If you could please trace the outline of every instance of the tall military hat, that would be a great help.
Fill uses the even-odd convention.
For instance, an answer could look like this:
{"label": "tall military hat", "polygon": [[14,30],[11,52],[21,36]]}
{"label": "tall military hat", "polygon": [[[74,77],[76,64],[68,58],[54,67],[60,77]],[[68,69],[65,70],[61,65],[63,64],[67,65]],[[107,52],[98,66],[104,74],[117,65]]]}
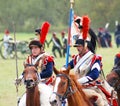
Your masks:
{"label": "tall military hat", "polygon": [[32,46],[38,46],[40,49],[42,47],[46,39],[47,34],[49,30],[50,25],[49,22],[48,23],[47,21],[43,23],[41,27],[42,28],[39,28],[35,29],[35,33],[39,35],[37,36],[40,36],[38,40],[33,40],[29,43],[29,47],[31,50]]}
{"label": "tall military hat", "polygon": [[50,23],[46,21],[42,24],[41,28],[39,28],[35,29],[35,33],[39,35],[40,36],[39,39],[40,43],[43,44],[44,44],[44,43],[46,39],[46,37],[50,27]]}
{"label": "tall military hat", "polygon": [[40,40],[32,40],[29,44],[29,49],[30,49],[34,46],[38,46],[40,49],[42,46],[42,44],[38,41]]}
{"label": "tall military hat", "polygon": [[88,16],[78,17],[80,16],[74,16],[74,21],[79,31],[79,36],[75,43],[74,47],[76,47],[80,45],[86,46],[85,45],[85,43],[87,43],[87,47],[93,52],[95,52],[96,44],[97,37],[93,30],[90,28],[90,20]]}

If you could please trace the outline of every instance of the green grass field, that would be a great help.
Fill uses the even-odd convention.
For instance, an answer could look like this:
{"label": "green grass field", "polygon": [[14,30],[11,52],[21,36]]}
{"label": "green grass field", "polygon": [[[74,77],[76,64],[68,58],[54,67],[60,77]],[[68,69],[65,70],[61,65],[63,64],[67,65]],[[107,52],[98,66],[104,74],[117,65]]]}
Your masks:
{"label": "green grass field", "polygon": [[[16,63],[15,59],[11,60],[3,60],[0,56],[0,74],[1,72],[0,77],[0,106],[17,106],[17,97],[20,96],[24,93],[25,89],[23,85],[20,86],[18,90],[18,94],[17,96],[16,88],[14,84],[14,81],[16,77]],[[103,68],[105,75],[108,73],[109,73],[113,66],[113,62],[115,54],[120,51],[119,50],[118,47],[117,49],[114,43],[114,39],[113,41],[113,47],[111,48],[97,48],[97,54],[101,55],[103,58]],[[22,34],[18,33],[20,34],[16,34],[17,38],[17,40],[29,40],[29,38],[33,38],[35,37],[34,34]],[[55,58],[55,64],[57,68],[60,68],[61,67],[65,64],[66,60],[65,58],[59,58],[59,55],[58,58]],[[23,64],[24,60],[22,59],[20,60],[18,60],[18,68],[19,74],[18,72],[19,76],[22,72],[23,70]],[[70,50],[71,54],[77,53],[76,49],[72,47]],[[50,52],[48,53],[52,54],[51,49],[52,43],[49,48],[46,48],[46,52]],[[51,35],[48,35],[47,37],[48,41],[50,39]],[[1,33],[0,39],[2,38],[2,34]]]}

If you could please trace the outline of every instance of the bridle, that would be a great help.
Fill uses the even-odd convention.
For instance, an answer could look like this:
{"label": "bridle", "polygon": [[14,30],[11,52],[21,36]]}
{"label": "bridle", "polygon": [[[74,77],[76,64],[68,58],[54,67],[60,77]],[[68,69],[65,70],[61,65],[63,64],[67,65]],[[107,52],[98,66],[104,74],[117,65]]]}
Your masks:
{"label": "bridle", "polygon": [[60,101],[62,102],[70,95],[74,94],[77,90],[77,89],[74,90],[72,89],[70,77],[65,74],[59,74],[55,77],[63,77],[67,79],[68,83],[66,91],[63,95],[58,94],[57,92],[52,92],[58,96]]}
{"label": "bridle", "polygon": [[[37,78],[37,80],[27,79],[28,80],[24,79],[24,84],[27,86],[25,87],[29,89],[34,87],[37,85],[38,85],[39,81],[39,75],[36,68],[34,69],[36,70],[34,70],[36,74]],[[34,65],[32,65],[27,65],[26,67],[32,68],[30,67]],[[25,75],[25,70],[23,73],[23,78]]]}

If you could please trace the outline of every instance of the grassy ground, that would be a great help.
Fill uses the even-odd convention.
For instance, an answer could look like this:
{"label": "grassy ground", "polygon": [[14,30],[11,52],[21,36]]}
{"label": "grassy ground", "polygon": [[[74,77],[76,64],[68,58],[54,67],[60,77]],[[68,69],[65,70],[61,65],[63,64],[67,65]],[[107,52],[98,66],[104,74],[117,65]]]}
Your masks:
{"label": "grassy ground", "polygon": [[[17,96],[15,84],[14,86],[14,80],[16,77],[16,62],[13,58],[13,60],[3,60],[0,56],[0,74],[1,72],[0,77],[0,106],[17,106],[17,97],[20,96],[22,95],[25,90],[24,86],[23,85],[19,87],[18,96]],[[98,54],[102,55],[103,59],[103,69],[105,73],[105,74],[109,73],[112,67],[113,67],[113,62],[114,56],[118,51],[119,53],[119,49],[117,49],[114,43],[114,40],[113,43],[113,48],[97,48],[97,54]],[[20,34],[15,34],[17,35],[17,39],[22,40],[29,40],[27,39],[32,38],[35,36],[32,34],[22,34],[18,33]],[[62,67],[65,63],[66,59],[64,58],[59,58],[59,55],[58,58],[55,58],[55,63],[57,68],[58,68]],[[24,60],[22,59],[20,60],[18,60],[18,68],[19,74],[18,72],[19,76],[22,72],[23,70],[23,62]],[[51,49],[52,43],[49,48],[46,48],[46,51],[50,53],[51,54],[52,54]],[[71,48],[71,54],[77,53],[75,48]],[[50,39],[50,37],[49,35],[47,39]],[[1,35],[0,37],[1,39]]]}

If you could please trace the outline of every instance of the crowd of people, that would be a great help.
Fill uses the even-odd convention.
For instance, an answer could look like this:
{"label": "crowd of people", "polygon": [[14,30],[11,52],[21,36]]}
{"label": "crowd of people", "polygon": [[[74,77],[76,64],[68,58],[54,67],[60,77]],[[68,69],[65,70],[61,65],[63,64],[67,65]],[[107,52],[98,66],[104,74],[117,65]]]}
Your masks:
{"label": "crowd of people", "polygon": [[98,40],[99,46],[103,48],[107,48],[112,47],[112,37],[109,31],[104,28],[100,28],[98,29],[98,33],[97,37],[98,35]]}
{"label": "crowd of people", "polygon": [[[5,60],[8,56],[8,51],[7,51],[9,47],[10,41],[11,43],[13,39],[11,35],[10,36],[10,31],[7,29],[5,29],[3,38],[0,40],[1,41],[3,41],[4,45],[4,53],[3,53]],[[11,58],[13,56],[11,53]]]}
{"label": "crowd of people", "polygon": [[[101,27],[98,29],[97,39],[98,37],[98,46],[103,48],[107,48],[112,47],[112,35],[108,30],[108,29]],[[117,22],[116,21],[115,28],[116,26],[114,33],[113,32],[114,37],[113,35],[115,43],[117,48],[119,48],[120,46],[120,24]]]}
{"label": "crowd of people", "polygon": [[[65,33],[65,31],[62,31],[60,35],[61,35],[61,41],[60,38],[58,38],[56,32],[54,32],[52,33],[52,37],[48,43],[49,46],[51,44],[51,41],[53,43],[53,46],[52,46],[52,53],[53,53],[54,57],[57,57],[57,53],[56,53],[56,50],[58,53],[60,58],[62,57],[65,57],[67,51],[67,37],[65,36],[66,33]],[[62,42],[61,42],[62,41]]]}

